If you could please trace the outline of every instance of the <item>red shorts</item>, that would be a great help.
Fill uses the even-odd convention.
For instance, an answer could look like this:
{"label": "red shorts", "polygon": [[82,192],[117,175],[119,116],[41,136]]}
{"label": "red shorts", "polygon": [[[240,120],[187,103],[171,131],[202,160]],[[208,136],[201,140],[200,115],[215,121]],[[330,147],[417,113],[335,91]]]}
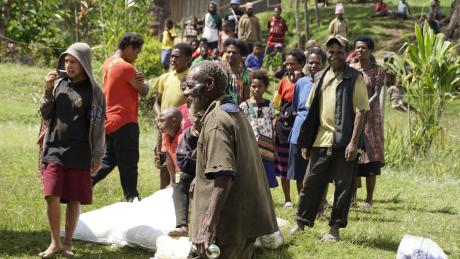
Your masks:
{"label": "red shorts", "polygon": [[42,173],[42,177],[44,186],[44,192],[45,198],[49,196],[56,196],[60,197],[62,203],[66,203],[69,201],[77,201],[83,204],[92,204],[92,181],[89,169],[87,170],[68,168],[59,164],[48,163]]}

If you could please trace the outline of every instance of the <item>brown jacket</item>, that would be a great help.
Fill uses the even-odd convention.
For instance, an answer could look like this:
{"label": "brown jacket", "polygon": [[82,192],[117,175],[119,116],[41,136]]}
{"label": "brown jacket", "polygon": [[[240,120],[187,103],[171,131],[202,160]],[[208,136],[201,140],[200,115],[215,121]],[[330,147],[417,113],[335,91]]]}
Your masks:
{"label": "brown jacket", "polygon": [[[247,43],[253,44],[258,42],[262,42],[262,36],[261,27],[258,18],[255,16],[249,16],[246,14],[241,17],[241,18],[239,22],[238,33],[238,38],[246,42]],[[248,50],[251,51],[253,50]]]}

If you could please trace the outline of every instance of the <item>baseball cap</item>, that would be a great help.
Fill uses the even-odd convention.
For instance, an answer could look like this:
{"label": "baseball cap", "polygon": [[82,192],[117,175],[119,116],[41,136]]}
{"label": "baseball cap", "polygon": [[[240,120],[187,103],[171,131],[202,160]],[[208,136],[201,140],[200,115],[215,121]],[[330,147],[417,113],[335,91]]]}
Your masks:
{"label": "baseball cap", "polygon": [[230,4],[233,5],[231,4],[240,5],[240,0],[231,0]]}
{"label": "baseball cap", "polygon": [[336,35],[330,35],[327,40],[326,42],[326,46],[327,46],[331,43],[335,41],[339,43],[340,45],[344,47],[347,52],[349,45],[349,41],[344,37],[338,34],[334,34]]}

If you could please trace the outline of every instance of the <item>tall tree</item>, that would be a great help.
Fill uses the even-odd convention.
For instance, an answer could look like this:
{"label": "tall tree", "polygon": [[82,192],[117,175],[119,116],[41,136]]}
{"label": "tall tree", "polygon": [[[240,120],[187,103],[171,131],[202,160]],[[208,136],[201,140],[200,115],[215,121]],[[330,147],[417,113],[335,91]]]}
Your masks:
{"label": "tall tree", "polygon": [[305,42],[307,42],[309,40],[310,36],[309,23],[308,6],[308,0],[304,0],[304,22],[305,38]]}
{"label": "tall tree", "polygon": [[448,18],[444,18],[448,21],[449,21],[447,25],[443,30],[447,38],[456,40],[460,38],[460,0],[455,0],[452,5],[452,9],[451,13]]}
{"label": "tall tree", "polygon": [[156,36],[160,36],[163,30],[164,24],[167,19],[171,17],[171,11],[170,7],[169,0],[153,0],[151,3],[149,10],[150,14],[152,18],[151,27],[151,34]]}
{"label": "tall tree", "polygon": [[300,0],[296,0],[296,11],[295,15],[296,25],[296,32],[298,37],[296,38],[298,39],[297,46],[299,49],[302,48],[302,42],[300,26],[300,13],[299,8],[300,4]]}
{"label": "tall tree", "polygon": [[4,36],[7,28],[10,16],[11,10],[11,1],[9,0],[3,0],[2,2],[1,0],[0,12],[1,10],[0,17],[0,35]]}
{"label": "tall tree", "polygon": [[320,14],[319,9],[318,0],[315,0],[315,14],[318,28],[320,25]]}

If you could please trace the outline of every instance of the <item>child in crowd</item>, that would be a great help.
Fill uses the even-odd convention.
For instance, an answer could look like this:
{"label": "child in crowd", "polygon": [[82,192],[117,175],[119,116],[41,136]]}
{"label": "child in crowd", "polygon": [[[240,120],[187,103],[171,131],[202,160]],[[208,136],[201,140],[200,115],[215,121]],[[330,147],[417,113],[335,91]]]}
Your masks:
{"label": "child in crowd", "polygon": [[217,48],[213,50],[212,51],[212,56],[213,60],[220,61],[221,59],[221,54],[218,48]]}
{"label": "child in crowd", "polygon": [[176,152],[177,146],[182,137],[182,131],[181,126],[182,118],[182,114],[179,109],[175,108],[169,108],[161,112],[159,116],[158,123],[159,131],[163,134],[161,151],[167,157],[164,159],[170,176],[171,182],[174,182],[174,179],[176,172],[179,169],[176,164]]}
{"label": "child in crowd", "polygon": [[201,44],[199,49],[200,51],[200,56],[195,59],[192,63],[192,65],[198,64],[199,63],[203,61],[212,61],[213,59],[210,54],[209,51],[209,49],[207,43],[202,43],[204,44]]}
{"label": "child in crowd", "polygon": [[168,71],[170,66],[170,61],[172,48],[174,45],[174,40],[176,36],[176,33],[173,27],[173,21],[169,19],[168,19],[165,24],[165,30],[163,31],[162,38],[162,48],[160,56],[161,58],[161,64],[163,65],[164,71]]}
{"label": "child in crowd", "polygon": [[200,47],[206,45],[208,48],[208,55],[210,56],[212,54],[212,50],[209,47],[208,40],[205,38],[201,38],[199,42],[198,48],[194,50],[193,54],[192,55],[192,59],[194,60],[201,56],[201,52]]}
{"label": "child in crowd", "polygon": [[254,44],[252,53],[247,56],[245,63],[246,67],[250,70],[257,70],[261,68],[263,63],[264,55],[262,49],[262,45],[258,43]]}
{"label": "child in crowd", "polygon": [[204,114],[204,110],[190,115],[193,121],[193,125],[185,130],[179,143],[176,150],[176,163],[180,171],[176,175],[175,183],[173,186],[173,195],[176,217],[176,228],[168,233],[169,236],[188,236],[188,225],[189,221],[188,217],[189,203],[189,191],[191,183],[195,177],[196,159],[196,151],[199,134],[202,126],[201,120]]}
{"label": "child in crowd", "polygon": [[229,21],[224,21],[222,25],[222,29],[219,33],[218,43],[219,49],[220,52],[224,52],[225,49],[224,48],[223,43],[228,39],[232,39],[236,38],[236,37],[233,31],[231,30]]}
{"label": "child in crowd", "polygon": [[192,40],[190,44],[193,50],[194,53],[198,48],[199,48],[200,42],[199,40]]}
{"label": "child in crowd", "polygon": [[240,104],[240,108],[252,127],[258,143],[259,149],[265,169],[266,174],[269,186],[273,188],[278,186],[274,170],[274,135],[275,109],[273,103],[269,100],[262,98],[269,85],[269,78],[267,72],[264,70],[255,70],[250,73],[250,88],[252,96],[251,98]]}

